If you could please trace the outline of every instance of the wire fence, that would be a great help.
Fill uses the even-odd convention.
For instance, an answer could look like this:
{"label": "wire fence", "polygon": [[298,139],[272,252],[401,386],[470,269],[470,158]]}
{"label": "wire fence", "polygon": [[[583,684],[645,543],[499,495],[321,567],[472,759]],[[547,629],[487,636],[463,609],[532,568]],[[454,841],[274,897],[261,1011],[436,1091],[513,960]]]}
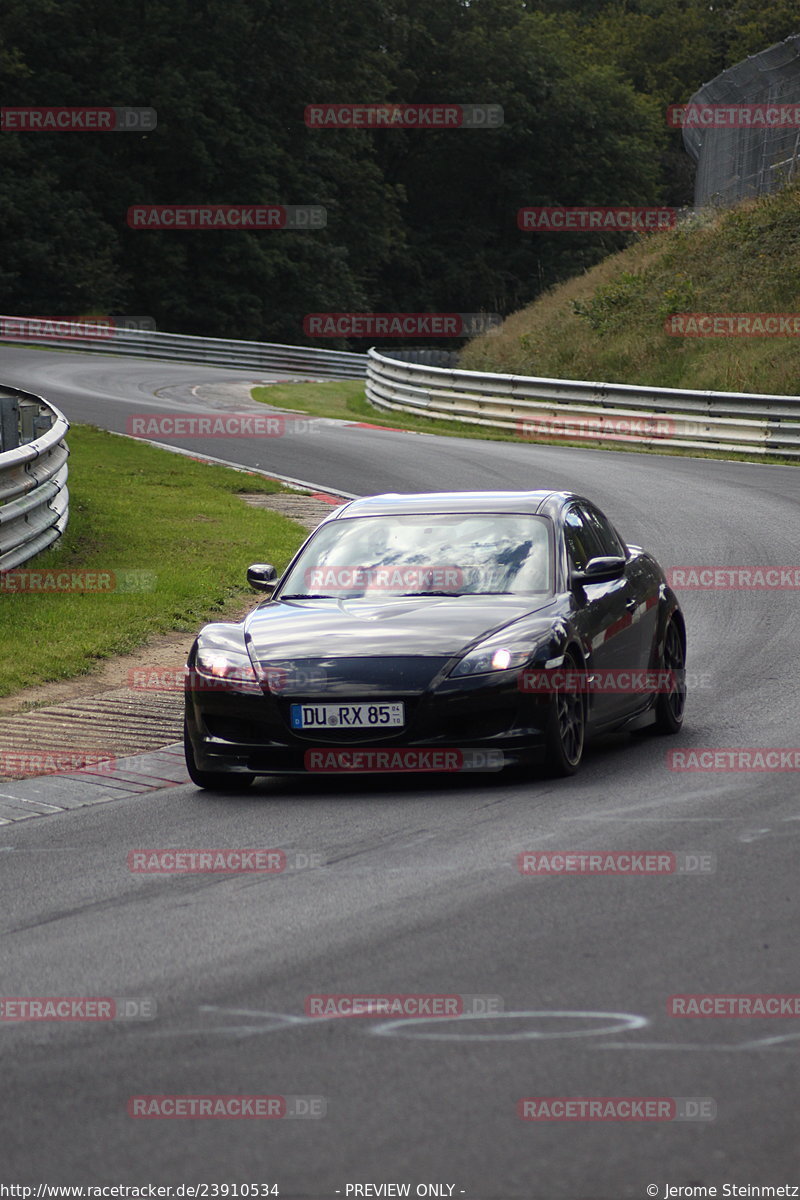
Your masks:
{"label": "wire fence", "polygon": [[[711,127],[683,125],[684,146],[697,163],[695,186],[695,207],[730,206],[741,200],[775,191],[795,177],[800,149],[800,123],[785,123],[792,118],[778,115],[776,125],[764,126],[756,113],[755,124],[722,125]],[[790,106],[800,109],[800,33],[789,37],[723,72],[698,90],[689,101],[690,107],[759,105],[770,108]]]}

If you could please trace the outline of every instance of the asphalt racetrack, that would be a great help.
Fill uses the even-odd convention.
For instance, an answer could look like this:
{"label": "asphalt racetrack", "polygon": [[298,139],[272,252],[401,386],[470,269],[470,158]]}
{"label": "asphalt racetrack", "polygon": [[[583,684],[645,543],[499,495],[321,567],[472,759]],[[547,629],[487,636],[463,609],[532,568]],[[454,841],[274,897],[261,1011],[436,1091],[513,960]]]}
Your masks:
{"label": "asphalt racetrack", "polygon": [[[0,991],[5,996],[154,998],[155,1019],[112,1022],[4,1022],[0,1028],[0,1073],[5,1129],[1,1175],[18,1183],[94,1184],[271,1183],[286,1197],[342,1197],[357,1183],[437,1184],[440,1195],[484,1200],[624,1200],[684,1185],[799,1185],[797,1110],[800,1019],[791,1016],[682,1018],[667,1013],[672,994],[797,994],[799,802],[797,771],[673,772],[665,761],[669,748],[798,747],[800,631],[797,591],[720,589],[681,592],[689,634],[687,719],[679,740],[622,735],[591,748],[578,777],[558,782],[506,776],[262,780],[246,796],[220,796],[185,786],[0,828]],[[795,468],[417,435],[330,422],[278,438],[193,440],[186,448],[356,495],[385,491],[570,488],[596,499],[627,539],[651,549],[663,565],[788,566],[800,562],[800,473]],[[130,414],[256,410],[206,391],[209,384],[259,380],[252,372],[2,347],[0,381],[46,395],[72,419],[123,432]],[[500,998],[502,1016],[443,1020],[326,1019],[306,1016],[306,997],[328,993],[462,995]],[[128,1116],[130,1096],[211,1094],[325,1097],[325,1115],[315,1119],[155,1120]],[[523,850],[704,853],[713,870],[656,876],[522,876],[515,857]],[[271,874],[136,875],[127,868],[130,849],[275,847],[320,865]],[[589,1121],[520,1119],[522,1097],[647,1097],[683,1100],[675,1112],[714,1119]],[[269,560],[269,547],[253,546],[253,560]]]}

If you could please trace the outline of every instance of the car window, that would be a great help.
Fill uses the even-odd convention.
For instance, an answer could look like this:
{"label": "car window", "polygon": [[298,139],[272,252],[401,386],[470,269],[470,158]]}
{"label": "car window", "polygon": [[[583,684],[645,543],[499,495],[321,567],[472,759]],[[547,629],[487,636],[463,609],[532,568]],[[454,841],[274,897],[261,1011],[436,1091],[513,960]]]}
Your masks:
{"label": "car window", "polygon": [[312,537],[285,578],[280,596],[307,595],[356,598],[379,595],[529,593],[552,591],[549,522],[533,514],[491,513],[432,513],[344,518],[324,524]]}
{"label": "car window", "polygon": [[605,516],[593,506],[585,505],[581,510],[590,525],[601,548],[600,553],[604,556],[618,556],[625,557],[625,550],[612,526]]}
{"label": "car window", "polygon": [[571,505],[565,514],[564,523],[565,535],[568,552],[572,565],[577,570],[583,570],[591,558],[602,556],[606,553],[597,535],[593,526],[588,520],[584,511],[577,505]]}

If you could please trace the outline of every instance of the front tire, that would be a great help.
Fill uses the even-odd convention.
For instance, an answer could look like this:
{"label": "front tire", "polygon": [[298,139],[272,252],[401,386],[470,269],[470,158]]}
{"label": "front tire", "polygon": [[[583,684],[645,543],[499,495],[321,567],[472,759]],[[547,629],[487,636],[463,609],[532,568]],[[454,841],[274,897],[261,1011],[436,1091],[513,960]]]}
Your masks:
{"label": "front tire", "polygon": [[[565,687],[553,692],[545,739],[545,769],[548,776],[563,777],[574,775],[577,771],[582,759],[585,741],[586,712],[583,694],[579,686]],[[562,670],[566,673],[574,673],[579,679],[582,674],[573,654],[568,651],[565,655]]]}
{"label": "front tire", "polygon": [[184,722],[183,740],[186,765],[191,781],[199,788],[228,793],[244,791],[253,783],[254,777],[250,775],[223,772],[205,771],[197,767],[187,723]]}
{"label": "front tire", "polygon": [[665,629],[662,655],[661,670],[674,672],[676,685],[668,692],[659,692],[655,708],[656,717],[654,727],[657,733],[665,735],[674,735],[682,728],[686,697],[685,666],[685,652],[683,639],[680,628],[674,619],[670,618]]}

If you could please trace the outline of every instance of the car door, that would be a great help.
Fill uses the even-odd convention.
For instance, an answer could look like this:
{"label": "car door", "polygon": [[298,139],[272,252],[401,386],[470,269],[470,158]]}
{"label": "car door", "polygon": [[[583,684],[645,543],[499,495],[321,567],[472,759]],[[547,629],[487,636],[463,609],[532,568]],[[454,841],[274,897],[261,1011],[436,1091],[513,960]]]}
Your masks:
{"label": "car door", "polygon": [[604,548],[603,554],[622,554],[627,560],[626,575],[636,604],[631,611],[633,628],[631,651],[634,656],[633,665],[643,668],[650,667],[658,614],[658,580],[655,576],[649,556],[635,548],[632,552],[621,541],[616,531],[602,512],[588,502],[585,506],[586,515]]}
{"label": "car door", "polygon": [[[590,693],[589,712],[594,723],[601,725],[624,717],[641,706],[643,696],[627,691],[618,690],[617,674],[635,670],[642,665],[638,630],[633,618],[638,601],[636,590],[628,576],[627,570],[619,579],[600,583],[574,584],[573,589],[576,605],[581,615],[581,625],[595,686]],[[625,554],[616,537],[612,542],[602,536],[603,531],[587,505],[574,502],[567,507],[564,516],[564,531],[570,569],[583,570],[592,557]]]}

